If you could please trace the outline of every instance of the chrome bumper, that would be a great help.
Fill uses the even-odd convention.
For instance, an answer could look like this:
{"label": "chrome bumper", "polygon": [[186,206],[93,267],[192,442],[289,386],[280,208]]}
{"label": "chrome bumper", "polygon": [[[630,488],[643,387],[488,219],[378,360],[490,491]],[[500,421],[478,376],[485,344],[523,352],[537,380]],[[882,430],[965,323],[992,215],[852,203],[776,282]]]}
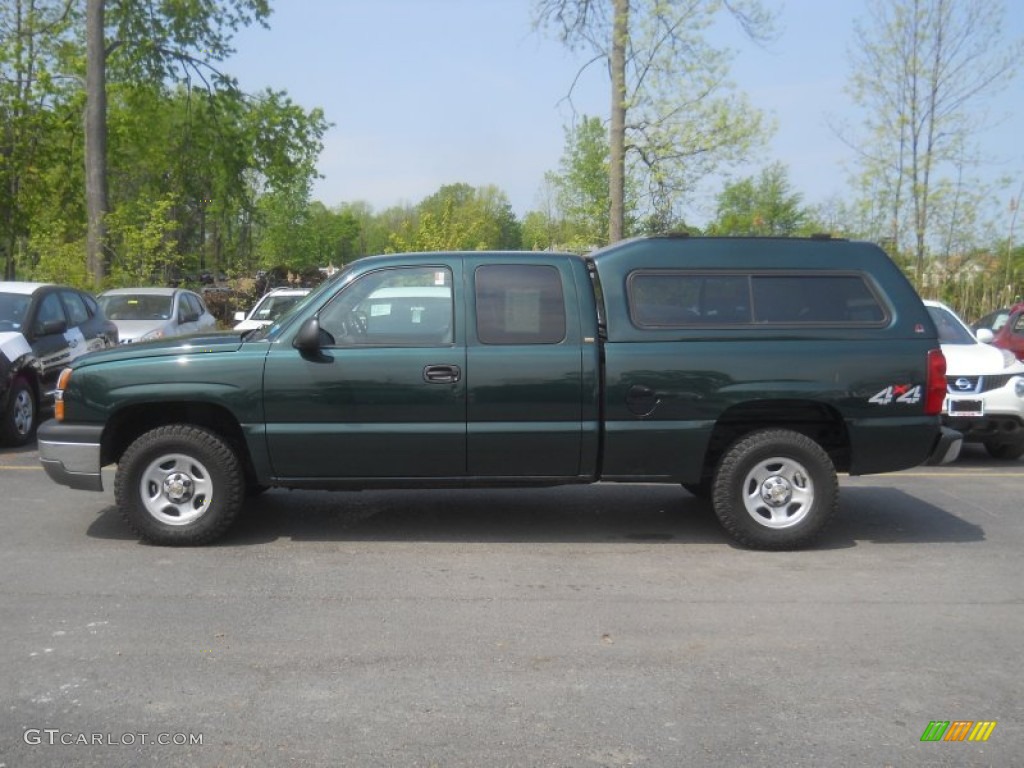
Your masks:
{"label": "chrome bumper", "polygon": [[38,450],[41,464],[51,479],[60,484],[79,490],[102,491],[101,458],[100,436],[102,431],[101,427],[66,427],[58,422],[52,420],[40,425],[38,432]]}

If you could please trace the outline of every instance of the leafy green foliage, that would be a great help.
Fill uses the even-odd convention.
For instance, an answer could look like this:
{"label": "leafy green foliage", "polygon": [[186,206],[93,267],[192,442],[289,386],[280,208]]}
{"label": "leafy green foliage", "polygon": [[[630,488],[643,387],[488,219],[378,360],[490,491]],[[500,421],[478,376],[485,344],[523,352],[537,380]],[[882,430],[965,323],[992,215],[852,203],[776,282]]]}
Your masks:
{"label": "leafy green foliage", "polygon": [[[203,270],[248,271],[257,265],[255,234],[261,229],[259,201],[263,196],[301,193],[294,207],[304,209],[327,123],[321,110],[300,108],[282,91],[243,94],[212,66],[230,52],[230,36],[241,24],[264,21],[270,9],[263,0],[193,0],[148,6],[107,0],[109,51],[107,128],[109,205],[105,254],[109,282],[152,280],[171,264],[178,272],[197,273]],[[81,243],[85,225],[82,118],[85,96],[81,83],[84,62],[79,5],[61,0],[0,0],[0,174],[0,246],[7,276],[50,278],[58,274],[88,285],[71,261],[86,257]]]}
{"label": "leafy green foliage", "polygon": [[[0,251],[5,279],[14,279],[21,263],[29,261],[28,243],[36,218],[46,215],[50,198],[61,191],[66,179],[61,173],[53,173],[54,168],[62,166],[62,156],[74,155],[74,148],[58,143],[63,120],[69,116],[57,106],[70,100],[72,81],[63,75],[77,71],[73,30],[78,17],[77,6],[41,0],[0,0]],[[47,233],[52,237],[60,228],[50,228]]]}
{"label": "leafy green foliage", "polygon": [[661,229],[680,219],[680,205],[694,194],[697,184],[719,168],[741,160],[769,132],[761,114],[742,95],[735,92],[727,76],[732,52],[712,47],[706,34],[720,15],[732,16],[754,40],[771,37],[773,19],[757,0],[612,0],[536,0],[534,19],[539,28],[552,29],[570,49],[586,49],[592,56],[580,71],[596,63],[607,63],[613,94],[610,107],[609,238],[617,239],[629,231],[627,200],[630,182],[639,196],[639,216],[649,229]]}
{"label": "leafy green foliage", "polygon": [[800,194],[792,190],[786,169],[781,163],[775,163],[765,168],[757,178],[749,177],[726,185],[717,198],[717,211],[715,220],[708,226],[708,234],[721,235],[764,236],[791,236],[809,233],[807,227],[811,220],[810,212],[802,206]]}
{"label": "leafy green foliage", "polygon": [[108,232],[112,242],[116,242],[119,250],[113,262],[113,268],[108,278],[108,285],[120,287],[144,285],[160,282],[160,277],[173,264],[176,250],[173,234],[176,223],[171,216],[177,201],[172,193],[157,199],[151,199],[145,194],[121,206],[107,217]]}
{"label": "leafy green foliage", "polygon": [[867,19],[856,24],[849,93],[865,115],[859,134],[848,141],[858,149],[861,198],[877,234],[913,256],[916,280],[923,281],[926,257],[952,243],[950,234],[969,206],[967,191],[978,185],[963,172],[977,163],[974,134],[984,126],[985,97],[1006,86],[1024,51],[1024,40],[1004,42],[1003,4],[989,0],[880,0],[869,5]]}
{"label": "leafy green foliage", "polygon": [[407,217],[396,231],[391,233],[388,251],[485,250],[507,250],[520,248],[522,235],[520,226],[504,193],[494,187],[473,188],[466,183],[442,186],[438,192],[424,199],[417,207],[413,216]]}

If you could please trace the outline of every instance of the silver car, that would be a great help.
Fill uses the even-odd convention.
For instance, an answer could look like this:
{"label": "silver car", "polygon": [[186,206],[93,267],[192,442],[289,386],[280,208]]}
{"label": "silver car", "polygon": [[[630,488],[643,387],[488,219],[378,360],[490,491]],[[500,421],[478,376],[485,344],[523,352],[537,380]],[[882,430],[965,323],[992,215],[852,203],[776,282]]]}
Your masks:
{"label": "silver car", "polygon": [[98,301],[106,317],[117,325],[121,343],[131,343],[184,335],[216,329],[216,320],[198,294],[185,289],[154,287],[150,288],[124,288],[108,290],[98,296]]}

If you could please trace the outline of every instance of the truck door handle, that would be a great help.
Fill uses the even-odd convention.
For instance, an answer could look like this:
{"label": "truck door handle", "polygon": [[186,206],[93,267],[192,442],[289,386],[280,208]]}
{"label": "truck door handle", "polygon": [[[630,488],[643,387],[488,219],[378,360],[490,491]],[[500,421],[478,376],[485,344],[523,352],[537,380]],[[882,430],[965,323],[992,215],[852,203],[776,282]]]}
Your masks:
{"label": "truck door handle", "polygon": [[423,370],[423,378],[428,383],[453,383],[458,382],[461,378],[461,369],[455,365],[428,365]]}

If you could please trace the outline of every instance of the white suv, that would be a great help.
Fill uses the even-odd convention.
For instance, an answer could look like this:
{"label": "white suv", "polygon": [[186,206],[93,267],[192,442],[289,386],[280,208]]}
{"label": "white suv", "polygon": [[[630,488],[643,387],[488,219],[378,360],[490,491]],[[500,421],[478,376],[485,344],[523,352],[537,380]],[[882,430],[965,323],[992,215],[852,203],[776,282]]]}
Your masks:
{"label": "white suv", "polygon": [[965,441],[982,443],[993,458],[1013,460],[1024,456],[1024,365],[1008,351],[982,343],[949,307],[937,301],[924,301],[938,331],[940,344],[947,363],[947,395],[943,410],[943,423],[963,434]]}
{"label": "white suv", "polygon": [[273,323],[281,316],[292,309],[301,299],[310,293],[310,289],[304,288],[275,288],[264,295],[248,314],[240,311],[235,314],[235,322],[234,331],[246,331],[256,329]]}

